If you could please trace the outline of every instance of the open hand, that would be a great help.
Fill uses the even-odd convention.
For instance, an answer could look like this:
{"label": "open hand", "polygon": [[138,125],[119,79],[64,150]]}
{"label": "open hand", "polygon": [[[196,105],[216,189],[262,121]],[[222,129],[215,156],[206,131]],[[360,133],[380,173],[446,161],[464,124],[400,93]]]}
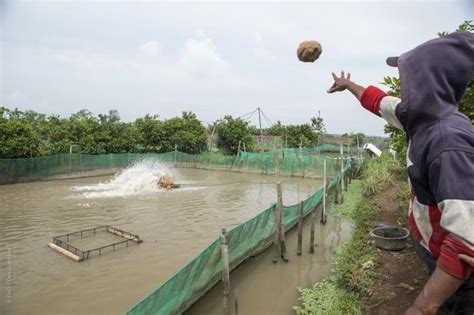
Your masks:
{"label": "open hand", "polygon": [[345,77],[344,71],[341,71],[341,76],[339,77],[338,78],[334,72],[332,72],[332,76],[334,80],[334,82],[332,86],[327,90],[328,93],[332,93],[336,92],[343,91],[348,87],[349,83],[351,83],[350,79],[351,75],[348,72],[347,77]]}

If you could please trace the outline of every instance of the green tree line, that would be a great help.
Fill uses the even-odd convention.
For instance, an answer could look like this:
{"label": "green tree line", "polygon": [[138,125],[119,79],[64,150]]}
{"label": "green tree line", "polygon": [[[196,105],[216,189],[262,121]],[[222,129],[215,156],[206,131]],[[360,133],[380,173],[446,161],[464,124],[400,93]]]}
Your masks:
{"label": "green tree line", "polygon": [[[178,151],[195,154],[208,150],[208,140],[210,136],[215,134],[218,150],[225,154],[237,154],[239,142],[246,144],[246,151],[258,150],[252,138],[261,132],[247,121],[227,115],[206,128],[193,112],[183,112],[181,116],[164,120],[157,115],[146,115],[131,122],[123,122],[117,110],[111,110],[105,114],[94,115],[89,111],[84,109],[65,118],[58,115],[47,115],[33,111],[21,111],[17,109],[12,110],[5,107],[0,107],[0,158],[15,158],[44,156],[68,153],[72,151],[88,154],[100,154],[133,152],[138,153],[159,153],[173,151],[176,144]],[[305,146],[314,146],[321,143],[321,136],[326,132],[322,118],[312,118],[311,123],[296,125],[284,125],[280,122],[269,128],[263,130],[264,135],[273,136],[278,136],[287,143],[288,147],[297,147],[300,143]]]}
{"label": "green tree line", "polygon": [[147,115],[132,122],[123,122],[117,110],[112,110],[105,114],[94,115],[86,110],[82,110],[65,118],[55,115],[48,116],[32,111],[11,110],[0,106],[0,158],[34,157],[67,153],[71,148],[75,152],[90,154],[98,154],[136,152],[166,152],[174,150],[176,144],[179,150],[188,153],[198,153],[207,149],[207,130],[192,112],[183,112],[181,117],[162,120],[157,116]]}

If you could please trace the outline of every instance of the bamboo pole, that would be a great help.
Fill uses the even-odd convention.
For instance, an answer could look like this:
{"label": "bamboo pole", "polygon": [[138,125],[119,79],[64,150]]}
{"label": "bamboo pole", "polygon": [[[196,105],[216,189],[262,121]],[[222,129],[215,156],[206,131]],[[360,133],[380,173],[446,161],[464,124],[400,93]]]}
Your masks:
{"label": "bamboo pole", "polygon": [[52,243],[49,243],[48,246],[49,247],[66,256],[71,259],[77,261],[75,262],[79,262],[83,260],[83,258],[63,248]]}
{"label": "bamboo pole", "polygon": [[314,253],[314,244],[315,238],[316,212],[317,207],[314,207],[313,211],[312,209],[311,220],[310,238],[310,242],[309,251],[310,253]]}
{"label": "bamboo pole", "polygon": [[[343,174],[344,168],[344,160],[343,151],[343,147],[341,144],[341,153],[340,151],[341,155],[341,178],[344,179],[344,172]],[[342,181],[342,189],[344,189],[344,181]]]}
{"label": "bamboo pole", "polygon": [[[280,216],[281,208],[277,205],[273,207],[275,219],[276,229],[275,228],[274,243],[274,253],[273,262],[276,263],[281,255],[280,234],[280,220],[281,214]],[[276,139],[274,139],[273,146],[273,160],[275,176],[277,181],[277,195],[278,193],[278,186],[280,173],[279,170],[279,164]]]}
{"label": "bamboo pole", "polygon": [[237,154],[237,156],[240,156],[241,140],[239,140]]}
{"label": "bamboo pole", "polygon": [[340,200],[339,201],[340,195],[339,187],[340,185],[340,179],[338,179],[337,183],[336,181],[335,194],[335,198],[334,200],[336,204],[339,204]]}
{"label": "bamboo pole", "polygon": [[350,164],[351,166],[350,177],[351,175],[351,182],[355,177],[355,172],[354,174],[355,168],[355,160],[352,156]]}
{"label": "bamboo pole", "polygon": [[275,206],[274,204],[273,209],[275,220],[275,231],[273,243],[274,243],[274,251],[273,262],[276,263],[281,255],[280,237],[279,228],[280,224],[279,223],[280,214],[279,216],[279,208],[276,204]]}
{"label": "bamboo pole", "polygon": [[326,209],[327,200],[326,202],[327,196],[327,177],[326,160],[324,160],[323,163],[323,202],[321,216],[321,223],[326,224],[327,220]]}
{"label": "bamboo pole", "polygon": [[280,240],[281,252],[281,256],[285,262],[288,262],[289,260],[287,256],[287,252],[285,235],[284,224],[283,226],[284,218],[283,210],[282,191],[281,182],[277,182],[277,192],[278,202],[277,206],[279,209],[279,232]]}
{"label": "bamboo pole", "polygon": [[297,255],[301,255],[302,253],[302,245],[303,233],[303,229],[304,209],[304,201],[300,201],[299,206],[299,212],[298,231],[298,236],[297,251]]}
{"label": "bamboo pole", "polygon": [[238,289],[236,288],[234,292],[234,315],[238,315]]}
{"label": "bamboo pole", "polygon": [[273,154],[274,170],[277,182],[278,180],[279,182],[280,174],[279,160],[278,151],[277,138],[275,137],[273,141]]}
{"label": "bamboo pole", "polygon": [[228,251],[227,232],[224,227],[221,232],[220,238],[221,242],[221,252],[223,269],[222,270],[223,294],[223,300],[224,314],[230,314],[229,304],[230,282],[230,273],[229,262]]}
{"label": "bamboo pole", "polygon": [[261,149],[261,153],[265,152],[264,151],[263,144],[263,131],[261,121],[261,111],[260,107],[257,108],[258,110],[259,125],[260,131],[260,139]]}
{"label": "bamboo pole", "polygon": [[339,188],[339,202],[341,205],[344,201],[344,195],[343,191],[344,187],[344,177],[342,173],[341,176],[341,177],[339,181],[340,182],[339,185],[338,190]]}
{"label": "bamboo pole", "polygon": [[[288,260],[287,255],[286,244],[285,233],[283,225],[284,219],[283,208],[282,191],[281,182],[279,181],[280,177],[279,159],[278,152],[277,142],[277,138],[275,136],[273,144],[274,168],[275,175],[277,180],[277,204],[275,209],[276,227],[276,232],[278,235],[278,242],[274,243],[276,245],[280,248],[278,252],[286,263]],[[276,262],[278,258],[275,255],[273,261]]]}
{"label": "bamboo pole", "polygon": [[130,233],[126,232],[107,226],[106,231],[110,233],[114,234],[133,241],[137,241],[138,243],[139,239],[135,236],[132,236]]}

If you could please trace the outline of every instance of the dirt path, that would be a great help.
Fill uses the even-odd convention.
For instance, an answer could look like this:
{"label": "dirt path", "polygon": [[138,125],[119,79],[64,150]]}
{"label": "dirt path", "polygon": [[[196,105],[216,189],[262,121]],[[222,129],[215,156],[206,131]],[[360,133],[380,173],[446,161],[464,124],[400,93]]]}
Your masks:
{"label": "dirt path", "polygon": [[[415,253],[412,243],[409,241],[408,247],[401,252],[380,251],[381,259],[381,263],[375,271],[379,274],[375,283],[372,296],[364,311],[365,314],[402,314],[411,306],[427,279],[427,270],[425,266]],[[406,205],[397,198],[402,182],[395,182],[391,187],[378,196],[374,200],[380,209],[375,222],[378,222],[389,225],[405,224],[405,220],[404,215],[400,215],[400,207],[406,210]]]}

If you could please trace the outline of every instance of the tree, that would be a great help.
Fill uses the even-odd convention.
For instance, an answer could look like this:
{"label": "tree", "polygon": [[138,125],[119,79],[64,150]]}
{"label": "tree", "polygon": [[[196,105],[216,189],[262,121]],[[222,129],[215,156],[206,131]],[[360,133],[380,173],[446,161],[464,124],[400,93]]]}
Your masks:
{"label": "tree", "polygon": [[112,110],[107,114],[98,114],[99,122],[99,131],[102,136],[102,140],[105,144],[105,149],[106,153],[123,153],[132,151],[136,151],[137,146],[140,139],[140,135],[137,129],[133,124],[122,122],[119,114],[117,110]]}
{"label": "tree", "polygon": [[71,132],[69,122],[67,119],[63,119],[58,116],[50,116],[45,121],[41,129],[42,137],[41,135],[42,141],[41,145],[42,151],[42,155],[52,155],[61,154],[67,152],[73,143],[71,139]]}
{"label": "tree", "polygon": [[177,145],[179,150],[186,153],[195,154],[206,150],[207,146],[207,130],[197,118],[195,114],[191,112],[183,112],[181,117],[176,117],[165,121],[163,125],[163,135],[161,151],[166,152],[174,150],[174,146]]}
{"label": "tree", "polygon": [[259,136],[261,133],[260,134],[260,129],[253,125],[249,125],[248,127],[249,131],[251,134],[251,135],[255,136]]}
{"label": "tree", "polygon": [[39,139],[32,125],[22,116],[17,114],[21,113],[15,109],[12,116],[10,116],[10,111],[2,106],[0,109],[0,158],[14,158],[29,157],[36,154],[39,144]]}
{"label": "tree", "polygon": [[317,145],[318,140],[318,136],[310,125],[311,124],[302,124],[298,125],[286,125],[288,147],[297,147],[301,144],[304,146],[313,146]]}
{"label": "tree", "polygon": [[71,139],[72,143],[79,146],[82,153],[97,154],[106,153],[106,149],[107,143],[110,139],[106,131],[100,125],[99,119],[94,116],[91,112],[85,109],[83,109],[69,117],[69,122],[71,133]]}
{"label": "tree", "polygon": [[365,134],[363,133],[353,133],[351,134],[352,140],[352,145],[354,146],[358,146],[360,147],[365,143],[366,139]]}
{"label": "tree", "polygon": [[323,118],[319,117],[312,117],[311,120],[311,126],[313,129],[316,135],[317,139],[316,145],[318,146],[321,144],[321,140],[323,135],[326,134],[325,124],[324,123]]}
{"label": "tree", "polygon": [[466,91],[462,99],[459,104],[459,110],[468,116],[468,117],[471,121],[471,124],[474,124],[474,80],[471,80],[467,87]]}
{"label": "tree", "polygon": [[221,119],[218,123],[216,129],[218,136],[217,141],[217,145],[219,149],[221,149],[224,154],[232,155],[237,154],[239,141],[245,142],[247,150],[251,150],[253,144],[252,137],[251,133],[249,129],[249,123],[239,118],[234,119],[232,116],[228,115]]}
{"label": "tree", "polygon": [[278,122],[274,124],[269,128],[265,130],[265,134],[267,135],[274,136],[283,137],[287,135],[287,128],[280,122],[282,121],[276,121]]}
{"label": "tree", "polygon": [[139,135],[139,144],[144,152],[160,152],[162,148],[162,142],[164,138],[163,127],[163,122],[159,120],[159,115],[150,116],[148,113],[145,117],[140,118],[135,121],[134,125]]}

